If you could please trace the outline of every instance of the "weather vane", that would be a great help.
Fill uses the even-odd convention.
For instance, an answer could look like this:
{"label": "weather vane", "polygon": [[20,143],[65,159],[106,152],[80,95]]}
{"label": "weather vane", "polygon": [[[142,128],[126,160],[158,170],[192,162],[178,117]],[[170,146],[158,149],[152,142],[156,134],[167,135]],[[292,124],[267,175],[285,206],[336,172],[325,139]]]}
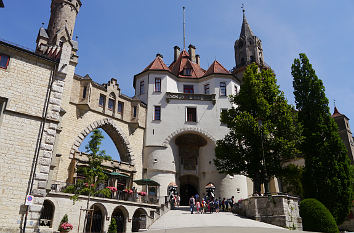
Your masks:
{"label": "weather vane", "polygon": [[333,99],[334,105],[335,108],[336,106],[336,101],[337,100]]}
{"label": "weather vane", "polygon": [[245,12],[244,5],[244,4],[243,2],[241,7],[243,12]]}

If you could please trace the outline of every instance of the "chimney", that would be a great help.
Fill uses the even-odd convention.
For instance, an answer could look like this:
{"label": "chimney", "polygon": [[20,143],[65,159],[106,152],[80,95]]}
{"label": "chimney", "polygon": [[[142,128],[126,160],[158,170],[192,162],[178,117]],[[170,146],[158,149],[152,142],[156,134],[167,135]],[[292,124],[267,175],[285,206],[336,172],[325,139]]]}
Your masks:
{"label": "chimney", "polygon": [[174,60],[175,62],[178,58],[180,54],[180,48],[178,46],[174,46]]}
{"label": "chimney", "polygon": [[190,60],[193,62],[196,62],[195,49],[196,49],[195,46],[194,47],[191,43],[188,47],[189,49]]}
{"label": "chimney", "polygon": [[196,62],[199,66],[200,64],[200,55],[196,55]]}

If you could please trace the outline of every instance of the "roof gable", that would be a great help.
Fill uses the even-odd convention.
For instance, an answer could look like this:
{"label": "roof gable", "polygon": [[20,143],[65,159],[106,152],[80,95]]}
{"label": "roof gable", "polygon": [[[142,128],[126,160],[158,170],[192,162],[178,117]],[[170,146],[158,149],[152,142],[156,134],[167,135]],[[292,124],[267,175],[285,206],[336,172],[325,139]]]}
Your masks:
{"label": "roof gable", "polygon": [[[199,64],[195,63],[190,60],[190,56],[186,50],[183,50],[176,61],[169,66],[171,67],[169,67],[172,73],[178,77],[183,78],[200,78],[205,74],[205,70],[200,67]],[[188,69],[192,69],[191,71],[191,75],[183,75],[183,71],[186,67]]]}
{"label": "roof gable", "polygon": [[144,72],[150,70],[163,70],[170,71],[170,70],[164,62],[162,58],[161,59],[161,55],[157,55],[153,62],[149,63],[151,64],[147,66],[143,71]]}
{"label": "roof gable", "polygon": [[215,60],[210,66],[206,72],[205,72],[204,76],[207,76],[213,74],[231,74],[227,69],[222,66],[219,62]]}

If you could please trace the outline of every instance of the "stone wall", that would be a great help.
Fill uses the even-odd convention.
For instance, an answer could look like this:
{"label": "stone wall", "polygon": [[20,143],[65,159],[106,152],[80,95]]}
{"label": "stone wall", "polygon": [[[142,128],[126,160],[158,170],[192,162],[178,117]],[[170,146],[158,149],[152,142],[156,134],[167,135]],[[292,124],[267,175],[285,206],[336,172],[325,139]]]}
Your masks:
{"label": "stone wall", "polygon": [[[7,103],[3,113],[0,133],[0,232],[18,232],[21,224],[23,222],[25,210],[24,205],[26,194],[29,187],[31,174],[33,174],[32,167],[35,163],[38,153],[37,167],[35,179],[33,183],[33,192],[36,196],[34,200],[35,204],[31,208],[28,217],[28,228],[36,227],[37,221],[33,221],[34,218],[38,220],[42,202],[41,196],[45,195],[45,186],[47,181],[49,168],[55,135],[54,129],[58,123],[58,112],[60,108],[61,93],[63,88],[64,82],[62,78],[56,75],[54,71],[57,63],[41,57],[37,56],[30,52],[5,43],[0,43],[0,52],[10,56],[10,61],[7,69],[0,69],[0,97],[7,99]],[[47,119],[44,121],[46,109],[48,109]]]}
{"label": "stone wall", "polygon": [[260,221],[290,229],[302,230],[302,222],[301,218],[299,214],[299,208],[298,204],[299,198],[289,196],[285,195],[275,195],[273,196],[255,196],[241,201],[240,206],[240,214],[258,221]]}

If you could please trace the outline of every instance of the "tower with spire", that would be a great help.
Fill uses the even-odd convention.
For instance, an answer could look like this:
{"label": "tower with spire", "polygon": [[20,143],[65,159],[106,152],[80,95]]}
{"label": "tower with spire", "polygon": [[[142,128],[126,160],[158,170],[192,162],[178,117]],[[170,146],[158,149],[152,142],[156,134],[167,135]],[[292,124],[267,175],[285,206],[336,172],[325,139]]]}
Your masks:
{"label": "tower with spire", "polygon": [[349,124],[349,118],[348,118],[343,114],[339,112],[336,106],[334,108],[334,113],[332,114],[332,118],[334,119],[338,126],[339,134],[346,147],[348,155],[348,156],[350,159],[352,164],[354,164],[354,144],[353,137]]}
{"label": "tower with spire", "polygon": [[256,36],[255,36],[250,27],[247,21],[245,14],[245,10],[243,8],[243,21],[239,39],[237,39],[234,46],[235,56],[236,68],[236,72],[241,68],[246,66],[252,63],[256,63],[261,67],[265,66],[263,54],[262,43],[260,39]]}

